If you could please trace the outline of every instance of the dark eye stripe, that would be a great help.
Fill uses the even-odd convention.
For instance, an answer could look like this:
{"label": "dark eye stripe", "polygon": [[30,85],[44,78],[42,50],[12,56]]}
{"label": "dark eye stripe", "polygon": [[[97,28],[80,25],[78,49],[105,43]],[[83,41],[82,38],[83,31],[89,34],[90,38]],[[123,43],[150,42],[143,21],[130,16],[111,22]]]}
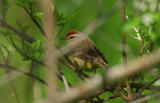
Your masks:
{"label": "dark eye stripe", "polygon": [[74,38],[74,36],[71,36],[70,39]]}

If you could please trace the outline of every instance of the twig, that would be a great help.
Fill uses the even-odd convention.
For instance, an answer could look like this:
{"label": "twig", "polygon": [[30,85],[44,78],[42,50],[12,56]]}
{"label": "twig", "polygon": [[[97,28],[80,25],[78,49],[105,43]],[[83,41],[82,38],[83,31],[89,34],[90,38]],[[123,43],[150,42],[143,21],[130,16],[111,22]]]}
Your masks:
{"label": "twig", "polygon": [[57,39],[59,35],[60,35],[63,30],[65,26],[65,24],[63,25],[62,26],[58,32],[55,38]]}
{"label": "twig", "polygon": [[151,38],[150,38],[148,42],[149,46],[148,47],[149,52],[152,52],[154,44]]}
{"label": "twig", "polygon": [[[88,100],[89,98],[93,98],[106,92],[107,91],[111,92],[111,93],[115,95],[113,96],[117,96],[120,97],[121,95],[121,97],[123,96],[119,93],[121,92],[116,91],[115,93],[114,90],[117,86],[117,84],[113,85],[108,85],[105,87],[96,91],[92,94],[91,93],[88,97],[88,95],[84,97],[83,97],[80,99],[84,99]],[[131,83],[130,85],[134,88],[141,88],[145,86],[145,84],[135,83]],[[150,89],[154,87],[149,86],[145,88],[150,90]],[[121,87],[125,87],[125,84],[122,84]],[[125,98],[124,96],[123,98]]]}
{"label": "twig", "polygon": [[0,43],[0,46],[6,50],[7,54],[7,59],[1,49],[0,47],[0,51],[5,64],[9,64],[9,62],[11,58],[11,56],[12,56],[10,52],[7,48],[7,47]]}
{"label": "twig", "polygon": [[12,87],[16,98],[17,103],[20,103],[18,95],[15,87],[14,82],[11,78],[12,78],[9,72],[10,71],[9,68],[6,68],[6,73],[7,71],[8,78],[11,82]]}
{"label": "twig", "polygon": [[140,97],[139,96],[141,93],[142,92],[148,87],[152,85],[154,83],[160,79],[160,77],[157,77],[156,79],[142,87],[136,94],[134,98]]}
{"label": "twig", "polygon": [[160,92],[158,90],[157,92],[146,96],[137,100],[130,102],[128,103],[142,103],[153,98],[159,97],[160,96]]}
{"label": "twig", "polygon": [[142,46],[141,44],[140,54],[138,55],[142,56],[143,50],[144,52],[145,44],[144,46],[145,37],[143,33],[142,40]]}
{"label": "twig", "polygon": [[23,32],[16,29],[10,25],[8,24],[4,21],[2,20],[4,19],[0,18],[0,26],[3,27],[7,28],[14,32],[19,36],[22,38],[23,38],[27,41],[31,43],[35,41],[35,39],[29,35]]}
{"label": "twig", "polygon": [[118,97],[120,96],[110,96],[112,97],[108,97],[103,100],[105,101],[109,101],[107,100],[113,99]]}
{"label": "twig", "polygon": [[66,55],[64,56],[69,63],[66,63],[64,60],[60,59],[61,62],[72,69],[73,71],[74,72],[78,74],[78,78],[79,76],[83,81],[85,78],[89,78],[89,76],[81,71],[81,70],[76,69],[74,65],[72,63],[68,58]]}
{"label": "twig", "polygon": [[125,34],[123,32],[122,37],[122,48],[123,60],[125,66],[127,64],[127,60],[126,49],[126,43]]}
{"label": "twig", "polygon": [[[128,64],[127,63],[127,59],[126,48],[126,41],[125,34],[123,31],[122,36],[122,47],[123,61],[124,65]],[[131,90],[132,92],[131,87],[129,81],[129,77],[126,77],[126,89],[127,87],[128,98],[124,98],[129,101],[132,100],[132,95]],[[123,25],[125,21],[125,0],[121,0],[121,21]]]}
{"label": "twig", "polygon": [[102,14],[102,9],[103,5],[102,7],[103,1],[104,0],[97,0],[98,4],[97,2],[98,6],[98,16],[99,18]]}
{"label": "twig", "polygon": [[76,68],[70,64],[65,62],[64,60],[60,59],[60,62],[72,69],[72,71],[74,71],[75,73],[76,69]]}
{"label": "twig", "polygon": [[33,17],[32,13],[31,13],[26,9],[24,7],[24,9],[30,17],[35,24],[39,29],[44,36],[46,36],[46,35],[43,29],[36,19]]}
{"label": "twig", "polygon": [[[7,56],[6,58],[4,54],[1,49],[0,47],[0,51],[3,58],[5,65],[9,65],[10,63],[11,54],[9,50],[6,48],[8,47],[6,47],[2,44],[0,42],[0,46],[4,48],[7,52]],[[12,78],[9,72],[10,72],[10,69],[9,68],[5,68],[6,70],[7,75],[9,80],[11,81],[11,85],[16,98],[16,102],[19,103],[20,103],[19,100],[16,89],[14,83],[14,81],[10,78]]]}
{"label": "twig", "polygon": [[46,84],[46,82],[38,77],[30,73],[25,72],[21,70],[11,66],[3,64],[0,64],[0,67],[5,68],[6,68],[17,71],[18,72],[22,73],[34,79],[39,81],[40,82],[44,84]]}
{"label": "twig", "polygon": [[68,90],[69,92],[69,86],[67,81],[65,77],[60,64],[58,62],[57,66],[58,64],[57,68],[58,67],[60,74],[61,77],[63,82],[64,82],[64,84],[67,92]]}

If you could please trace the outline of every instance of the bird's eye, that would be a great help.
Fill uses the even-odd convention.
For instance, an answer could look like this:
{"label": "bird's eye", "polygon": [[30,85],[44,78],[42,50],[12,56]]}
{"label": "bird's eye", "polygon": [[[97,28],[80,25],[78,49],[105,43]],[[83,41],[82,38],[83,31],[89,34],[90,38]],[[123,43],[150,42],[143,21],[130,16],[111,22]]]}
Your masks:
{"label": "bird's eye", "polygon": [[74,37],[75,36],[71,36],[70,39],[73,39]]}

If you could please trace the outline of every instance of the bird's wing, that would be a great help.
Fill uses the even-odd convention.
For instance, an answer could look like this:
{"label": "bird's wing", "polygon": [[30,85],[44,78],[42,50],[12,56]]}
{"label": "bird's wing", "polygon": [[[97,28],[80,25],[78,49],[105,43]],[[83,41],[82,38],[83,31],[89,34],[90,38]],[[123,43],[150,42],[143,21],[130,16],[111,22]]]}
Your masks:
{"label": "bird's wing", "polygon": [[[104,56],[96,47],[95,45],[94,47],[93,47],[90,49],[88,49],[87,53],[89,56],[98,58],[100,61],[105,63],[106,64],[108,64],[108,62]],[[101,59],[102,60],[100,60],[100,59]]]}

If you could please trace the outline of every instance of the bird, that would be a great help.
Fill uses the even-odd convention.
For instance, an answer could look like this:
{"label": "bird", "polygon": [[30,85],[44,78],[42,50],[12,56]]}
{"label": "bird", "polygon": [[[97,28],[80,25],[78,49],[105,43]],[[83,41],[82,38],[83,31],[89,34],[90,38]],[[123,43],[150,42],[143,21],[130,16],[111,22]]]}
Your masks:
{"label": "bird", "polygon": [[109,68],[108,62],[104,56],[96,46],[94,42],[86,35],[85,35],[79,31],[77,30],[72,30],[67,33],[67,34],[64,38],[65,41],[69,44],[69,43],[73,43],[80,39],[80,38],[85,37],[87,37],[84,40],[79,43],[76,47],[72,48],[68,54],[67,55],[70,62],[74,65],[80,68],[80,70],[88,72],[92,71],[96,71],[97,68],[101,67],[106,69],[110,69]]}

